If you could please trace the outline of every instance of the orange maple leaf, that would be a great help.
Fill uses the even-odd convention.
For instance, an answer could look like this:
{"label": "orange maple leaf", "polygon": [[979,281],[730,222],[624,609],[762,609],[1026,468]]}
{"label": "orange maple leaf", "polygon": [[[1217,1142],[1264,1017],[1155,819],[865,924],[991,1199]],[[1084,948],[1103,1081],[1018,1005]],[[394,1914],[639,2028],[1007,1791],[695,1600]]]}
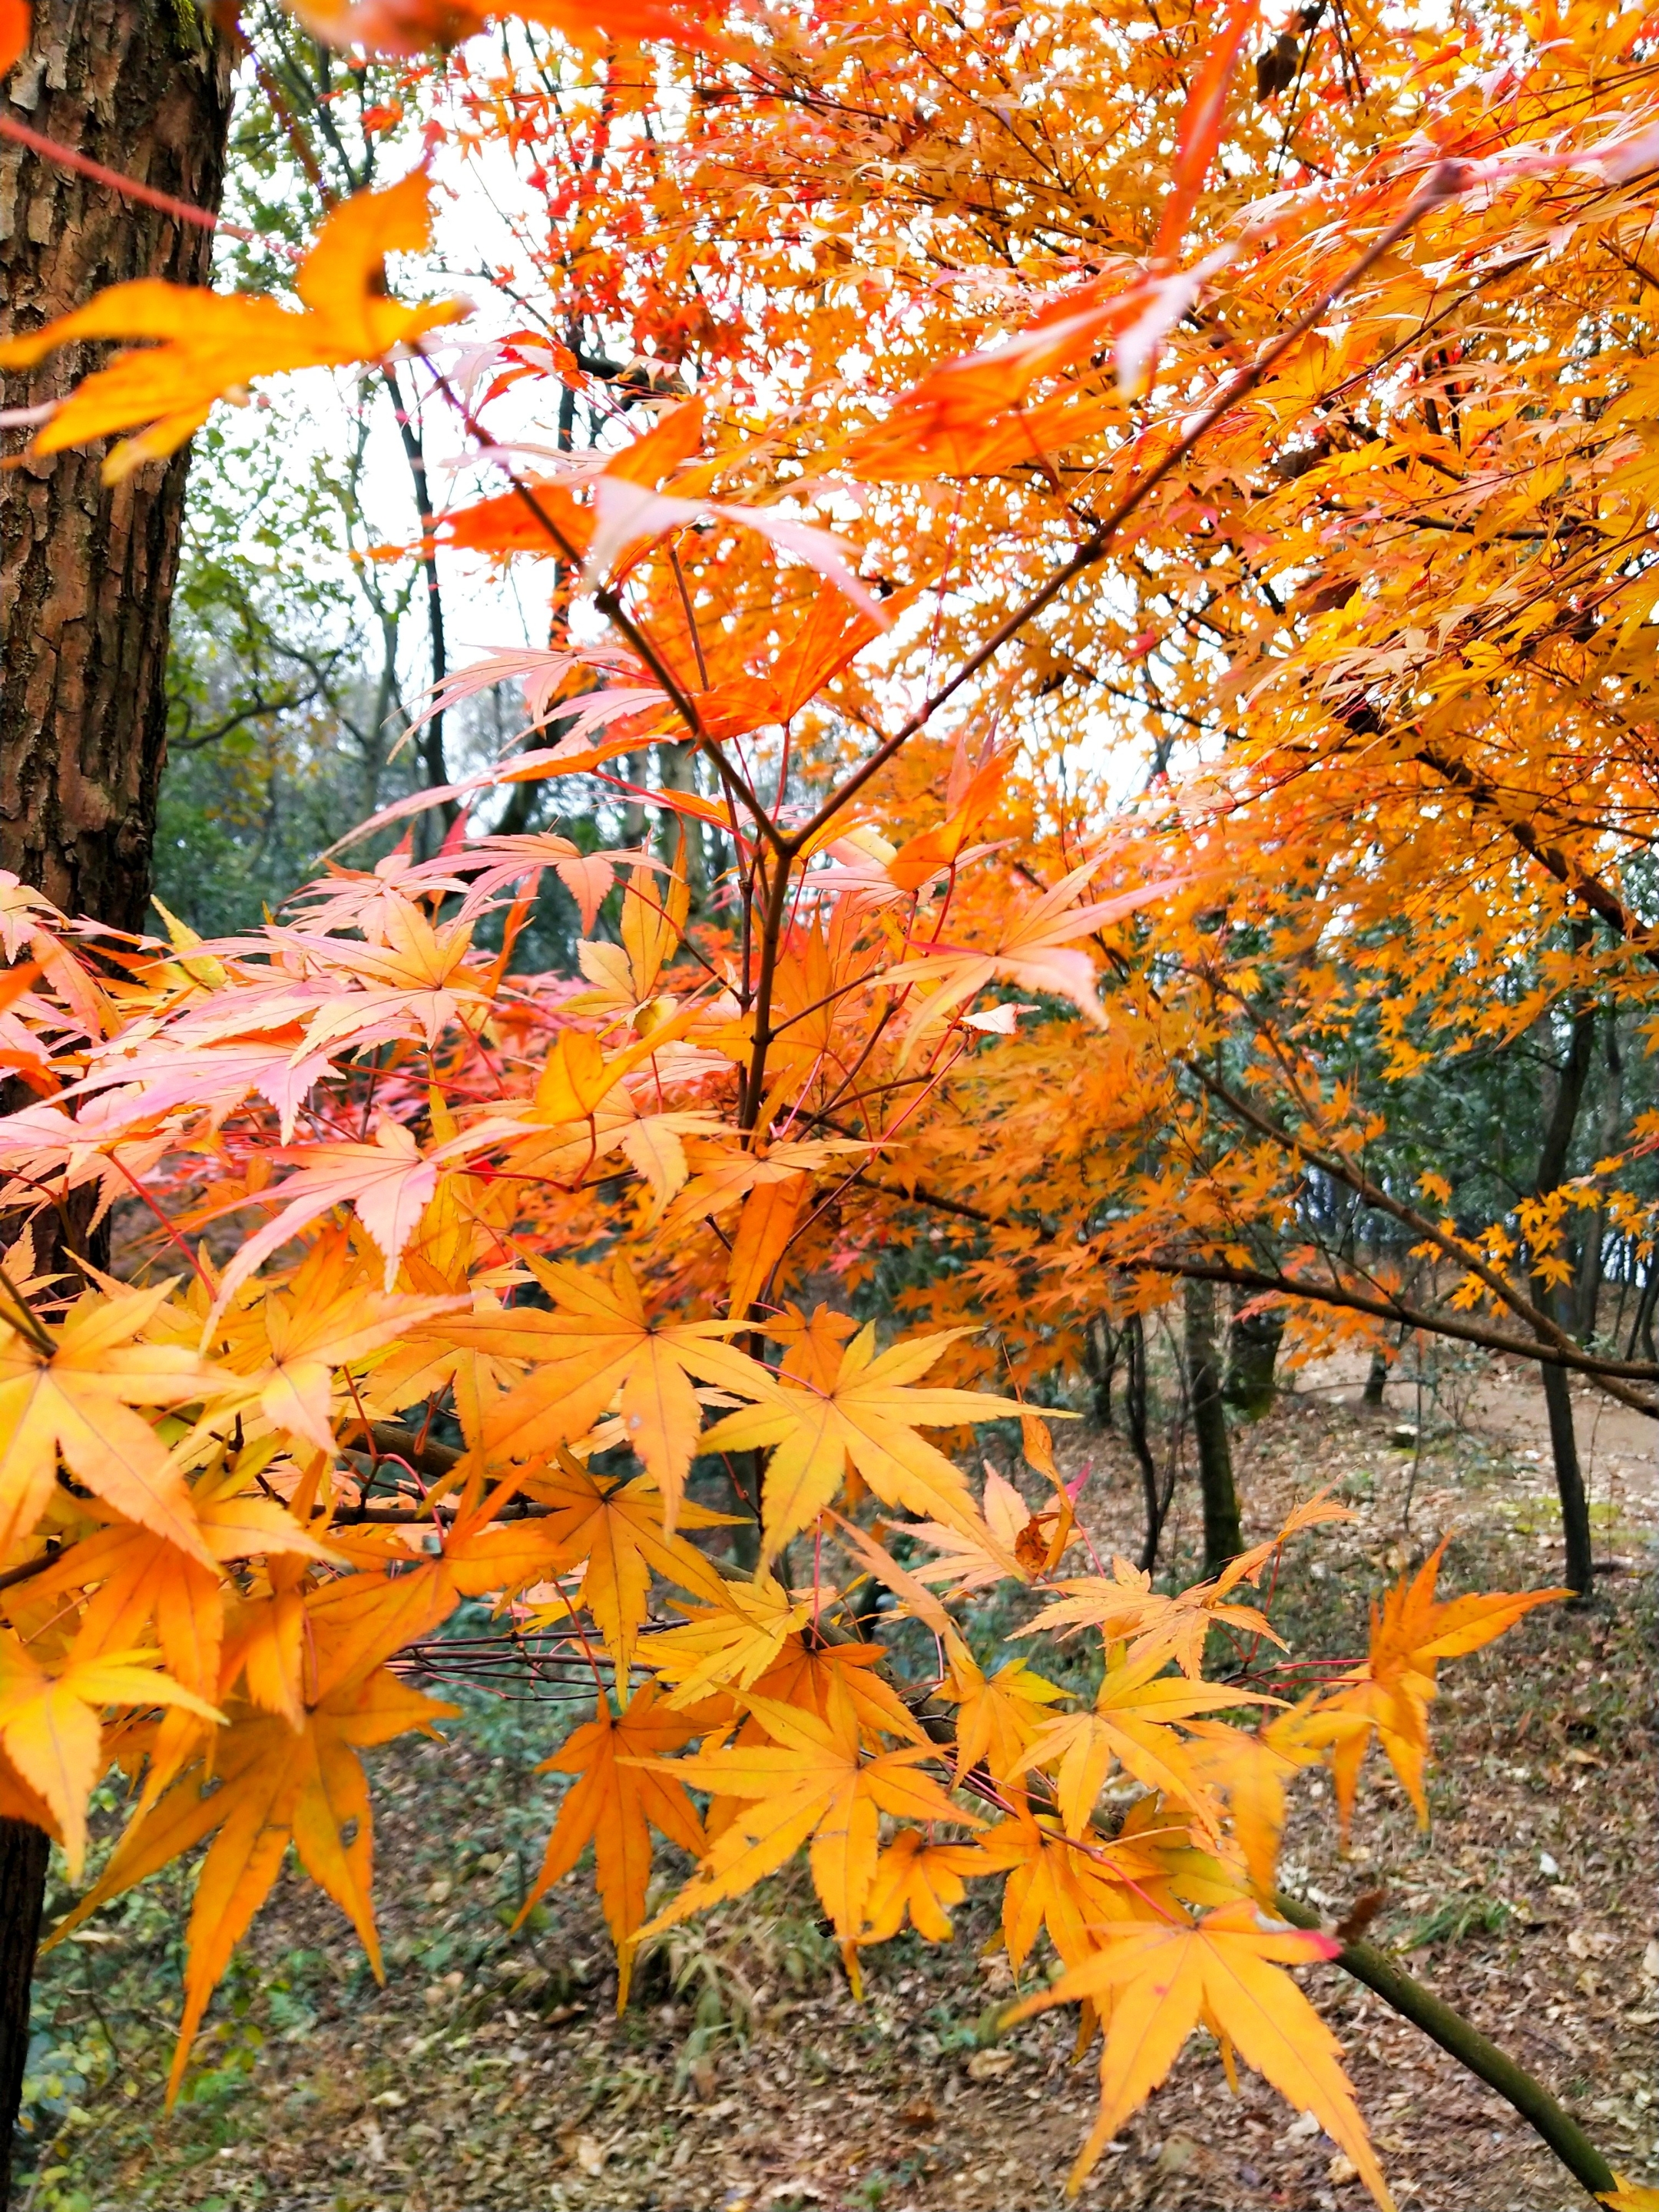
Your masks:
{"label": "orange maple leaf", "polygon": [[384,1975],[370,1893],[373,1863],[372,1808],[359,1751],[416,1729],[426,1732],[457,1710],[411,1691],[385,1669],[331,1692],[307,1711],[299,1729],[258,1712],[237,1717],[214,1738],[211,1773],[194,1766],[129,1825],[98,1881],[52,1933],[54,1945],[100,1906],[217,1831],[198,1874],[186,1937],[185,2004],[168,2084],[169,2105],[179,2094],[193,2039],[216,1984],[280,1872],[291,1841],[306,1870],[353,1921],[378,1980]]}
{"label": "orange maple leaf", "polygon": [[1470,1653],[1504,1632],[1529,1610],[1572,1595],[1565,1587],[1524,1593],[1470,1595],[1449,1601],[1436,1601],[1434,1592],[1447,1541],[1444,1537],[1413,1579],[1402,1578],[1371,1611],[1370,1649],[1366,1662],[1338,1677],[1327,1709],[1363,1716],[1372,1726],[1338,1744],[1333,1760],[1333,1774],[1345,1836],[1350,1825],[1359,1776],[1373,1732],[1411,1798],[1422,1827],[1430,1825],[1424,1778],[1428,1750],[1428,1710],[1437,1691],[1435,1677],[1438,1661]]}
{"label": "orange maple leaf", "polygon": [[580,1778],[563,1798],[540,1869],[514,1926],[520,1926],[540,1897],[574,1866],[590,1841],[595,1848],[599,1898],[618,1955],[617,2010],[626,2007],[634,1959],[634,1939],[643,1921],[653,1856],[649,1832],[652,1826],[698,1858],[708,1846],[703,1826],[673,1766],[653,1768],[640,1762],[677,1749],[707,1729],[707,1721],[664,1708],[654,1684],[638,1689],[619,1717],[604,1698],[597,1718],[581,1726],[536,1771],[576,1774]]}
{"label": "orange maple leaf", "polygon": [[949,1914],[965,1897],[965,1878],[987,1872],[983,1855],[972,1844],[933,1843],[915,1829],[902,1829],[879,1856],[866,1903],[866,1924],[860,1941],[866,1945],[886,1941],[897,1934],[908,1917],[918,1933],[928,1942],[949,1942],[954,1933]]}
{"label": "orange maple leaf", "polygon": [[337,47],[361,47],[383,55],[413,56],[434,47],[448,50],[476,34],[493,18],[511,16],[551,27],[579,45],[592,46],[618,40],[718,52],[733,52],[730,43],[688,13],[661,0],[513,0],[502,6],[471,5],[470,0],[354,0],[354,3],[335,9],[315,5],[313,0],[288,0],[294,12],[317,38]]}
{"label": "orange maple leaf", "polygon": [[532,1363],[532,1371],[486,1417],[485,1435],[489,1452],[524,1459],[584,1437],[618,1395],[625,1437],[662,1493],[665,1531],[672,1534],[691,1460],[708,1445],[699,1438],[702,1414],[691,1377],[751,1397],[770,1385],[768,1370],[720,1340],[742,1323],[725,1321],[672,1322],[651,1315],[630,1267],[619,1258],[606,1279],[595,1270],[532,1259],[528,1263],[556,1308],[552,1313],[518,1308],[491,1316],[459,1316],[443,1324],[445,1337]]}

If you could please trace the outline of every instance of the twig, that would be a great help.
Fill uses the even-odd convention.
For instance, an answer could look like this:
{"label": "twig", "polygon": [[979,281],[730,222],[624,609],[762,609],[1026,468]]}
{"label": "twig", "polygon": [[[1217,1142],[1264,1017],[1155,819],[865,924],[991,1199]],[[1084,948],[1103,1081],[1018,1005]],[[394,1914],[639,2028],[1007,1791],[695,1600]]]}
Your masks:
{"label": "twig", "polygon": [[[1598,2197],[1617,2188],[1617,2177],[1584,2132],[1542,2085],[1453,2009],[1373,1946],[1355,1941],[1345,1944],[1334,1960],[1509,2102],[1593,2197]],[[1281,1893],[1274,1898],[1273,1911],[1298,1929],[1318,1929],[1322,1924],[1317,1913]]]}

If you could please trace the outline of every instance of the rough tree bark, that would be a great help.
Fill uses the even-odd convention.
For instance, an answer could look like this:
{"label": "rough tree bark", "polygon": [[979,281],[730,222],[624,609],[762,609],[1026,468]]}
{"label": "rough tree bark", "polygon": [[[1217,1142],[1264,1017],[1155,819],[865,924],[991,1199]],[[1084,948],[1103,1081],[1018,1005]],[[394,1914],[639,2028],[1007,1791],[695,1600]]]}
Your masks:
{"label": "rough tree bark", "polygon": [[[0,866],[46,892],[62,909],[132,931],[145,926],[158,787],[165,749],[167,639],[179,550],[187,456],[143,468],[118,487],[102,486],[96,452],[17,460],[27,431],[0,433],[9,465],[0,474]],[[212,212],[220,204],[231,100],[231,49],[189,0],[36,0],[32,45],[0,89],[0,102],[14,120],[112,170]],[[0,335],[33,329],[113,283],[146,276],[196,283],[210,276],[211,234],[0,138]],[[0,2208],[9,2203],[12,2141],[27,2047],[29,1994],[47,1869],[47,1838],[24,1821],[0,1820]],[[106,349],[70,348],[33,372],[0,378],[0,406],[30,409],[62,394]]]}
{"label": "rough tree bark", "polygon": [[[142,468],[119,486],[103,487],[96,451],[18,462],[0,474],[0,865],[42,890],[60,907],[129,930],[143,927],[150,891],[150,854],[166,730],[165,670],[170,604],[179,556],[187,455]],[[186,0],[37,0],[33,42],[0,94],[18,121],[113,170],[212,211],[219,206],[230,103],[230,51]],[[211,234],[0,139],[0,334],[31,330],[113,283],[150,275],[191,283],[209,276]],[[64,393],[105,349],[70,348],[35,370],[0,379],[0,405],[27,409]],[[27,434],[4,434],[15,451]]]}
{"label": "rough tree bark", "polygon": [[[1285,1310],[1276,1305],[1263,1312],[1235,1312],[1229,1328],[1226,1373],[1222,1392],[1225,1401],[1253,1420],[1270,1411],[1275,1396],[1275,1371],[1285,1324]],[[1235,1293],[1235,1308],[1254,1304],[1249,1293],[1241,1291]]]}
{"label": "rough tree bark", "polygon": [[1185,1351],[1203,1508],[1205,1572],[1212,1575],[1243,1548],[1218,1353],[1214,1285],[1188,1277],[1185,1285]]}

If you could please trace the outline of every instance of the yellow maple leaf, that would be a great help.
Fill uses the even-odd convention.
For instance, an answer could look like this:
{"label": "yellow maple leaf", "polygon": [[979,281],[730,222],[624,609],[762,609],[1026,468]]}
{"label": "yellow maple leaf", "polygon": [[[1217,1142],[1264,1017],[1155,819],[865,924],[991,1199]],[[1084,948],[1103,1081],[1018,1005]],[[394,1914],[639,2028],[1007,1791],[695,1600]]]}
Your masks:
{"label": "yellow maple leaf", "polygon": [[61,346],[86,340],[152,340],[144,349],[122,352],[106,367],[85,378],[38,434],[35,448],[44,454],[112,433],[140,430],[112,448],[103,467],[106,481],[117,482],[143,464],[175,452],[205,420],[216,398],[238,394],[255,377],[315,366],[340,366],[374,359],[466,312],[459,301],[405,307],[386,295],[383,262],[387,252],[421,250],[429,240],[427,179],[417,173],[382,192],[358,194],[329,215],[295,278],[303,310],[295,313],[269,296],[216,292],[146,277],[110,287],[82,307],[0,346],[0,368],[28,368]]}
{"label": "yellow maple leaf", "polygon": [[212,1566],[179,1463],[133,1405],[168,1406],[214,1395],[222,1378],[189,1348],[138,1340],[172,1289],[170,1283],[145,1291],[85,1292],[58,1324],[38,1323],[26,1334],[0,1316],[0,1554],[9,1551],[33,1529],[52,1498],[59,1455],[79,1480],[125,1517],[150,1528],[206,1567]]}
{"label": "yellow maple leaf", "polygon": [[[680,1535],[664,1533],[661,1498],[647,1477],[620,1483],[599,1477],[567,1451],[559,1450],[553,1468],[532,1473],[525,1482],[525,1494],[550,1509],[545,1523],[568,1564],[583,1563],[581,1600],[592,1615],[619,1676],[625,1679],[647,1613],[652,1570],[713,1605],[722,1603],[726,1585],[714,1564]],[[698,1528],[728,1523],[731,1517],[687,1502],[682,1507],[681,1525]]]}
{"label": "yellow maple leaf", "polygon": [[747,1392],[760,1401],[722,1419],[703,1434],[702,1449],[712,1451],[771,1447],[763,1488],[763,1557],[769,1559],[837,1500],[849,1460],[871,1491],[884,1502],[959,1530],[988,1552],[997,1547],[975,1508],[961,1471],[915,1431],[919,1427],[954,1425],[1019,1414],[1016,1402],[964,1390],[911,1388],[963,1330],[902,1341],[878,1354],[873,1326],[864,1328],[847,1347],[832,1385],[818,1388],[805,1379],[775,1379],[768,1374]]}
{"label": "yellow maple leaf", "polygon": [[779,1658],[787,1639],[810,1622],[837,1594],[829,1588],[795,1595],[767,1572],[753,1582],[723,1582],[716,1605],[681,1608],[690,1615],[684,1625],[652,1637],[649,1663],[662,1680],[675,1686],[667,1702],[675,1708],[688,1706],[714,1690],[747,1690]]}
{"label": "yellow maple leaf", "polygon": [[1055,1585],[1060,1597],[1041,1614],[1012,1632],[1018,1637],[1096,1626],[1108,1646],[1122,1642],[1131,1660],[1176,1660],[1190,1678],[1200,1675],[1206,1642],[1211,1628],[1221,1623],[1267,1638],[1283,1648],[1283,1642],[1257,1607],[1224,1602],[1226,1588],[1220,1580],[1194,1585],[1168,1596],[1153,1590],[1150,1573],[1116,1556],[1111,1575],[1067,1579]]}
{"label": "yellow maple leaf", "polygon": [[82,1656],[74,1649],[58,1667],[41,1667],[9,1628],[0,1628],[0,1741],[9,1761],[50,1807],[61,1832],[70,1879],[78,1881],[86,1850],[86,1804],[101,1771],[103,1734],[99,1709],[105,1706],[179,1705],[212,1723],[223,1718],[216,1708],[149,1663],[157,1655],[140,1650]]}
{"label": "yellow maple leaf", "polygon": [[1007,1661],[990,1676],[982,1672],[960,1638],[953,1636],[950,1646],[950,1671],[936,1694],[959,1705],[956,1737],[957,1780],[982,1761],[994,1781],[1003,1787],[1012,1786],[1024,1770],[1024,1757],[1043,1722],[1046,1708],[1067,1694],[1018,1659]]}
{"label": "yellow maple leaf", "polygon": [[1207,2026],[1301,2110],[1310,2110],[1349,2158],[1378,2203],[1391,2211],[1392,2201],[1342,2066],[1337,2040],[1283,1967],[1331,1957],[1341,1948],[1333,1938],[1265,1920],[1250,1903],[1241,1899],[1192,1921],[1184,1915],[1100,1926],[1098,1952],[1008,2014],[1012,2021],[1069,2001],[1111,1999],[1101,2065],[1101,2103],[1095,2125],[1073,2169],[1067,2189],[1074,2195],[1120,2126],[1162,2081],[1194,2027]]}
{"label": "yellow maple leaf", "polygon": [[1021,1756],[1018,1772],[1037,1766],[1057,1766],[1056,1791],[1067,1834],[1082,1835],[1108,1776],[1117,1765],[1146,1787],[1180,1802],[1207,1832],[1215,1834],[1218,1822],[1208,1793],[1170,1723],[1202,1712],[1249,1702],[1273,1702],[1228,1686],[1177,1677],[1155,1678],[1164,1660],[1154,1656],[1108,1668],[1091,1711],[1056,1717],[1042,1724]]}
{"label": "yellow maple leaf", "polygon": [[810,1843],[810,1863],[817,1893],[843,1948],[856,1943],[876,1874],[880,1814],[921,1821],[944,1820],[975,1827],[979,1821],[954,1807],[938,1783],[915,1769],[939,1756],[930,1745],[908,1743],[867,1758],[861,1749],[858,1716],[842,1683],[831,1686],[826,1718],[751,1695],[748,1707],[772,1740],[654,1764],[697,1787],[744,1802],[734,1819],[715,1840],[698,1873],[641,1933],[647,1936],[716,1903],[740,1895]]}

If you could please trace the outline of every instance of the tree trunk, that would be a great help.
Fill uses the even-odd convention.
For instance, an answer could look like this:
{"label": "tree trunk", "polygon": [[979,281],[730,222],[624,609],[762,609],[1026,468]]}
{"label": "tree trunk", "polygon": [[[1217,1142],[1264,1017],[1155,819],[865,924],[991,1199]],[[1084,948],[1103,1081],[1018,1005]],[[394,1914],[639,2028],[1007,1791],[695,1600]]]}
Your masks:
{"label": "tree trunk", "polygon": [[0,2208],[10,2203],[14,2126],[20,2104],[29,2037],[30,1990],[41,1920],[50,1846],[44,1831],[21,1820],[0,1819],[0,2107],[6,2118],[0,2133]]}
{"label": "tree trunk", "polygon": [[[167,718],[166,665],[171,599],[179,559],[188,455],[140,468],[118,486],[102,486],[99,453],[72,451],[0,471],[0,866],[41,890],[63,909],[131,931],[144,927]],[[32,44],[0,91],[9,112],[36,131],[157,190],[216,212],[221,198],[231,96],[230,48],[186,0],[36,0]],[[0,335],[31,331],[114,283],[149,276],[201,283],[210,275],[211,234],[0,139]],[[0,2203],[9,2202],[11,2146],[27,2048],[30,1984],[45,1891],[49,1844],[39,1828],[5,1820],[0,1827]],[[85,345],[66,349],[31,372],[0,377],[0,406],[27,409],[63,395],[108,349]],[[3,441],[15,453],[23,436],[14,430]]]}
{"label": "tree trunk", "polygon": [[1389,1362],[1382,1351],[1376,1349],[1372,1354],[1363,1393],[1363,1402],[1366,1407],[1379,1407],[1385,1403],[1385,1391],[1389,1372]]}
{"label": "tree trunk", "polygon": [[1126,1361],[1125,1407],[1127,1431],[1141,1475],[1145,1505],[1146,1530],[1139,1565],[1143,1572],[1151,1573],[1156,1563],[1167,1500],[1161,1493],[1149,1434],[1146,1336],[1143,1318],[1133,1313],[1124,1322],[1121,1336]]}
{"label": "tree trunk", "polygon": [[[1274,1399],[1274,1375],[1285,1323],[1285,1308],[1276,1305],[1262,1312],[1236,1313],[1229,1330],[1227,1366],[1223,1394],[1226,1401],[1253,1420],[1270,1411]],[[1252,1303],[1252,1293],[1240,1292],[1237,1299],[1241,1304]]]}
{"label": "tree trunk", "polygon": [[[113,488],[100,483],[100,453],[78,450],[20,463],[0,474],[0,866],[45,891],[62,909],[131,930],[144,926],[167,713],[165,683],[170,603],[179,556],[187,455],[143,467]],[[0,93],[18,120],[110,168],[212,211],[220,203],[230,101],[230,49],[185,0],[37,0],[33,44]],[[0,334],[33,330],[111,283],[146,276],[201,283],[210,276],[211,235],[0,139]],[[29,408],[61,395],[108,349],[86,345],[67,349],[35,370],[0,378],[0,405]]]}
{"label": "tree trunk", "polygon": [[[1598,1304],[1603,1272],[1603,1251],[1607,1232],[1608,1212],[1605,1201],[1593,1211],[1583,1235],[1575,1291],[1575,1334],[1587,1345],[1596,1333]],[[1598,1157],[1607,1158],[1617,1151],[1623,1129],[1623,1060],[1616,1007],[1607,1009],[1602,1024],[1606,1075],[1600,1103],[1596,1139]]]}
{"label": "tree trunk", "polygon": [[1587,1498],[1577,1449],[1569,1378],[1565,1370],[1553,1365],[1540,1364],[1565,1533],[1566,1583],[1580,1597],[1588,1595],[1593,1588],[1592,1548]]}
{"label": "tree trunk", "polygon": [[1212,1283],[1188,1278],[1185,1285],[1185,1349],[1203,1508],[1205,1572],[1213,1574],[1243,1548],[1216,1345],[1215,1291]]}
{"label": "tree trunk", "polygon": [[1091,1383],[1094,1417],[1099,1426],[1109,1432],[1114,1429],[1114,1388],[1122,1342],[1121,1335],[1103,1316],[1095,1316],[1086,1325],[1085,1334],[1085,1363]]}
{"label": "tree trunk", "polygon": [[[1569,1380],[1565,1370],[1540,1363],[1559,1503],[1563,1515],[1566,1583],[1581,1597],[1588,1597],[1593,1589],[1591,1537],[1587,1498],[1576,1444]],[[1581,1003],[1573,1014],[1567,1060],[1546,1087],[1548,1116],[1535,1188],[1540,1198],[1558,1188],[1566,1173],[1573,1137],[1592,1058],[1597,1016],[1593,1004]],[[1535,1273],[1532,1280],[1536,1304],[1570,1328],[1571,1304],[1546,1276]],[[1583,940],[1576,933],[1576,950]]]}

